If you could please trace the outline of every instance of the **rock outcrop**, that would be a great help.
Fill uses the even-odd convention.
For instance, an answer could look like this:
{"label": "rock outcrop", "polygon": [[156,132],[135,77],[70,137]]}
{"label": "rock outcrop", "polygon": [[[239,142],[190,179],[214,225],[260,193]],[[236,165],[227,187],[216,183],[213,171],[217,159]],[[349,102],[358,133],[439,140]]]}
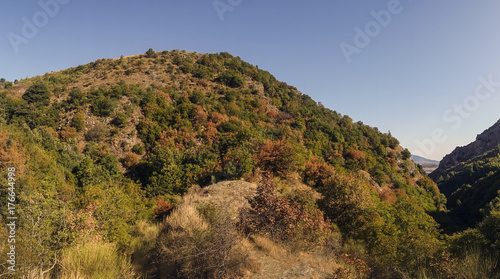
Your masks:
{"label": "rock outcrop", "polygon": [[442,176],[446,176],[450,168],[452,168],[475,157],[483,154],[491,150],[500,144],[500,119],[492,126],[476,137],[475,141],[467,145],[462,147],[458,147],[452,152],[444,157],[441,161],[438,168],[429,175],[432,179],[436,181]]}

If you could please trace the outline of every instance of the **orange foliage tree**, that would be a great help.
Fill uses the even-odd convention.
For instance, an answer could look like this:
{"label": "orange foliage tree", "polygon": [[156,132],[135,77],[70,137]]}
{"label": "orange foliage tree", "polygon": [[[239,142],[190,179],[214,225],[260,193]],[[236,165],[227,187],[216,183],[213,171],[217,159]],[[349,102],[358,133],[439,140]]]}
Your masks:
{"label": "orange foliage tree", "polygon": [[305,210],[302,205],[297,202],[293,201],[286,196],[280,196],[270,174],[265,173],[258,187],[257,194],[251,202],[251,209],[242,212],[241,228],[247,233],[262,233],[267,234],[274,240],[278,242],[287,242],[293,240],[297,240],[297,237],[304,236],[311,241],[318,241],[325,240],[331,231],[331,227],[328,221],[324,220],[322,212],[318,209],[310,211]]}
{"label": "orange foliage tree", "polygon": [[268,171],[274,174],[281,176],[287,176],[288,174],[297,170],[300,163],[300,157],[295,151],[293,146],[289,143],[283,140],[271,141],[272,140],[267,140],[261,147],[258,153],[254,157],[256,164],[265,171]]}

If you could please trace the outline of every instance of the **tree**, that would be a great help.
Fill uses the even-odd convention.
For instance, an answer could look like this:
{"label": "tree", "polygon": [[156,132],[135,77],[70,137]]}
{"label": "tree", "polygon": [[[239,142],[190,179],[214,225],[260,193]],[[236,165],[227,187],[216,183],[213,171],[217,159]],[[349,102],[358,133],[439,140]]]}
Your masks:
{"label": "tree", "polygon": [[242,77],[238,75],[235,71],[224,71],[216,80],[216,81],[232,88],[234,88],[241,87],[244,83],[244,81]]}
{"label": "tree", "polygon": [[116,101],[112,99],[106,97],[102,95],[99,95],[95,100],[92,106],[92,111],[96,116],[107,117],[111,115],[114,110],[116,106]]}
{"label": "tree", "polygon": [[50,101],[50,92],[47,87],[44,83],[36,83],[29,87],[24,94],[23,93],[22,99],[26,100],[29,103],[33,103],[37,104],[48,105]]}
{"label": "tree", "polygon": [[71,123],[71,126],[75,128],[77,132],[78,132],[82,131],[85,127],[85,116],[83,112],[79,112],[74,115],[74,116]]}
{"label": "tree", "polygon": [[402,152],[402,159],[405,160],[411,158],[411,153],[408,149],[404,149]]}
{"label": "tree", "polygon": [[150,47],[146,53],[145,53],[147,58],[156,58],[157,56],[156,52],[151,48]]}
{"label": "tree", "polygon": [[258,166],[265,170],[277,175],[284,177],[293,172],[298,170],[302,161],[302,159],[295,148],[289,143],[283,140],[273,141],[267,140],[260,149],[258,153],[253,157]]}
{"label": "tree", "polygon": [[372,201],[367,182],[362,178],[354,174],[355,173],[349,175],[341,174],[335,172],[323,185],[319,190],[323,197],[323,199],[319,202],[322,208],[329,218],[333,220],[340,228],[346,232],[354,232],[361,226],[360,221],[362,221],[361,217],[366,214],[368,209],[372,206]]}

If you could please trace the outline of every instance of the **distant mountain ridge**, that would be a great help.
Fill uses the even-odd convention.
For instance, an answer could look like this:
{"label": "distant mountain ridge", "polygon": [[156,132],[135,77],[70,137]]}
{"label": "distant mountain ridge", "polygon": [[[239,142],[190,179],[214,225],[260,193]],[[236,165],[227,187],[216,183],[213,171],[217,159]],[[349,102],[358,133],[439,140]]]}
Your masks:
{"label": "distant mountain ridge", "polygon": [[452,152],[444,157],[441,161],[438,168],[429,175],[433,180],[437,181],[441,176],[445,177],[447,173],[447,170],[459,164],[467,161],[475,157],[483,154],[493,149],[500,144],[500,119],[492,126],[477,136],[475,141],[467,145],[462,147],[458,147]]}
{"label": "distant mountain ridge", "polygon": [[435,170],[439,165],[440,161],[428,159],[417,155],[412,155],[411,158],[414,162],[422,166],[426,173],[428,174]]}

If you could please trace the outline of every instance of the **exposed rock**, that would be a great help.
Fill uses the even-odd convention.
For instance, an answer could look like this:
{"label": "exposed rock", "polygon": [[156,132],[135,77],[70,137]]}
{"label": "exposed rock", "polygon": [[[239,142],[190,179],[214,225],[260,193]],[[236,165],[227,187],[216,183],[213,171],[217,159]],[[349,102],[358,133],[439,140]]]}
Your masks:
{"label": "exposed rock", "polygon": [[441,176],[445,177],[449,171],[449,169],[459,164],[467,161],[486,152],[491,150],[500,144],[500,119],[491,127],[476,137],[476,140],[466,146],[461,147],[457,147],[453,152],[445,156],[441,161],[438,168],[429,175],[436,182]]}

